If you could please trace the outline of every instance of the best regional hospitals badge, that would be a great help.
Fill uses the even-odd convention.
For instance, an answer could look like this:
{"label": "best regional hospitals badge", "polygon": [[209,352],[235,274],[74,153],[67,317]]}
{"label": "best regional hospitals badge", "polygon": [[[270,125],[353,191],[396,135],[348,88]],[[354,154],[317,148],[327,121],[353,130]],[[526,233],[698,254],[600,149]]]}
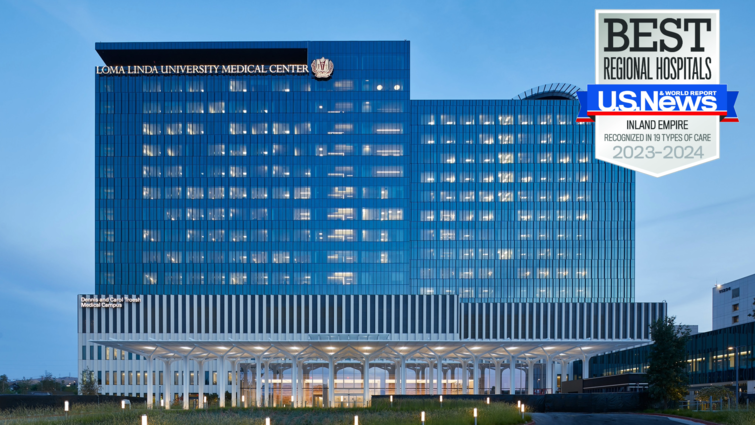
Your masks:
{"label": "best regional hospitals badge", "polygon": [[595,122],[595,158],[656,177],[662,176],[719,158],[719,122],[739,122],[734,107],[738,92],[727,90],[726,84],[720,84],[719,33],[719,10],[596,10],[596,83],[577,93],[581,104],[577,122]]}

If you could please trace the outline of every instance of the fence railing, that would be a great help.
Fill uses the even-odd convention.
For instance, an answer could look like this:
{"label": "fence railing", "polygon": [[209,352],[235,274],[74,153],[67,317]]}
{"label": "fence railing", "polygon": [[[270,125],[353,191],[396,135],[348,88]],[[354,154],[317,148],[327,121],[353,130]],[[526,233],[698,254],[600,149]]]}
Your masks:
{"label": "fence railing", "polygon": [[730,398],[725,399],[721,398],[715,401],[711,396],[708,400],[686,400],[679,402],[679,408],[681,409],[699,411],[719,411],[730,410],[749,409],[749,399],[746,399],[745,404],[739,404]]}

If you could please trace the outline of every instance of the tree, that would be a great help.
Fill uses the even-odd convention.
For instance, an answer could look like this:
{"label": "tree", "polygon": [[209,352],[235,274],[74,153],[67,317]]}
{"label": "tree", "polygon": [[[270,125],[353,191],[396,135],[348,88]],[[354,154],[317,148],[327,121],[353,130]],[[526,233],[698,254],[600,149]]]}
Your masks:
{"label": "tree", "polygon": [[32,386],[31,379],[28,379],[24,377],[20,380],[15,381],[15,392],[18,394],[26,394],[30,392]]}
{"label": "tree", "polygon": [[701,389],[695,397],[699,401],[708,401],[712,397],[713,400],[729,400],[734,398],[734,393],[729,389],[723,386],[712,386]]}
{"label": "tree", "polygon": [[51,373],[45,371],[45,374],[40,378],[40,382],[37,386],[37,390],[40,391],[52,392],[60,390],[60,383],[56,381],[53,377]]}
{"label": "tree", "polygon": [[91,371],[88,367],[82,371],[82,374],[79,387],[81,395],[98,395],[100,392],[100,386],[98,385],[93,371]]}
{"label": "tree", "polygon": [[3,374],[4,375],[0,375],[0,394],[5,394],[10,392],[10,384],[7,375]]}
{"label": "tree", "polygon": [[686,354],[686,345],[689,338],[690,331],[689,327],[675,324],[675,317],[665,317],[650,324],[651,337],[654,342],[649,355],[648,378],[650,396],[666,405],[670,402],[681,400],[689,393],[687,388],[688,380]]}

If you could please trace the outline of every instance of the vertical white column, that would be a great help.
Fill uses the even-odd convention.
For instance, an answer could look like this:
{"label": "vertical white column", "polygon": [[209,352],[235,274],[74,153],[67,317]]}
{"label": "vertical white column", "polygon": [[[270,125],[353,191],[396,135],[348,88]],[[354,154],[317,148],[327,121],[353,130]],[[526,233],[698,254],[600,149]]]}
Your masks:
{"label": "vertical white column", "polygon": [[305,393],[304,367],[304,362],[300,360],[297,367],[299,384],[298,383],[297,404],[301,407],[306,407],[306,403],[304,395]]}
{"label": "vertical white column", "polygon": [[264,382],[264,386],[262,392],[263,401],[263,405],[267,407],[271,407],[269,398],[268,394],[272,393],[270,386],[271,386],[271,371],[269,365],[270,361],[264,362],[265,373]]}
{"label": "vertical white column", "polygon": [[[147,408],[152,410],[153,406],[153,396],[154,390],[153,383],[153,375],[155,367],[154,366],[154,356],[149,356],[146,358],[147,362]],[[110,373],[109,371],[105,373]]]}
{"label": "vertical white column", "polygon": [[590,378],[590,373],[589,362],[592,356],[583,355],[583,364],[582,379],[586,379]]}
{"label": "vertical white column", "polygon": [[256,392],[255,390],[256,396],[256,407],[261,407],[263,399],[262,394],[262,377],[261,372],[263,363],[261,357],[255,358],[256,372],[255,370],[256,376]]}
{"label": "vertical white column", "polygon": [[568,369],[569,361],[565,360],[561,360],[561,382],[563,387],[563,383],[569,380],[568,375]]}
{"label": "vertical white column", "polygon": [[297,407],[296,403],[298,402],[298,396],[297,398],[298,392],[298,366],[296,357],[293,357],[291,363],[291,395],[292,407]]}
{"label": "vertical white column", "polygon": [[478,380],[479,372],[478,373],[479,365],[479,360],[476,356],[472,358],[474,363],[473,366],[473,394],[477,395],[480,393],[479,390],[479,378]]}
{"label": "vertical white column", "polygon": [[189,407],[189,385],[190,381],[189,366],[189,362],[188,355],[182,359],[183,373],[183,409],[188,411]]}
{"label": "vertical white column", "polygon": [[516,393],[516,386],[515,382],[516,378],[516,361],[513,355],[512,355],[508,358],[510,358],[510,395],[515,395]]}
{"label": "vertical white column", "polygon": [[369,385],[370,376],[369,371],[369,357],[365,355],[363,366],[363,387],[364,391],[363,398],[364,407],[369,406],[370,390]]}
{"label": "vertical white column", "polygon": [[400,377],[400,395],[406,395],[406,359],[403,355],[401,358]]}
{"label": "vertical white column", "polygon": [[441,356],[437,356],[436,360],[437,364],[437,394],[442,395],[444,387],[443,386],[443,375],[442,362],[443,358]]}
{"label": "vertical white column", "polygon": [[203,409],[205,407],[204,404],[204,368],[205,360],[196,360],[198,368],[198,382],[197,380],[198,386],[198,405],[199,409]]}
{"label": "vertical white column", "polygon": [[556,360],[553,360],[550,365],[551,371],[551,382],[552,394],[558,393],[557,392],[558,388],[558,384],[556,370]]}
{"label": "vertical white column", "polygon": [[224,408],[225,406],[225,396],[227,381],[227,377],[225,363],[225,356],[222,356],[217,359],[218,365],[217,369],[218,371],[218,382],[217,382],[219,401],[219,407]]}
{"label": "vertical white column", "polygon": [[534,392],[534,386],[533,384],[534,380],[534,375],[533,371],[535,362],[533,361],[535,360],[527,360],[528,369],[527,372],[527,394],[532,395]]}
{"label": "vertical white column", "polygon": [[331,355],[329,358],[329,370],[328,393],[328,403],[331,407],[335,407],[334,393],[335,375],[334,359]]}
{"label": "vertical white column", "polygon": [[428,379],[427,390],[430,396],[435,394],[434,380],[434,363],[432,360],[428,361]]}
{"label": "vertical white column", "polygon": [[231,407],[237,407],[237,393],[236,389],[237,383],[236,368],[239,361],[234,359],[230,361],[231,365],[231,403]]}
{"label": "vertical white column", "polygon": [[467,393],[468,395],[468,362],[467,360],[463,360],[461,361],[462,369],[462,394],[466,395]]}
{"label": "vertical white column", "polygon": [[[239,360],[236,369],[237,388],[236,393],[237,391],[237,399],[239,407],[245,407],[245,404],[241,400],[243,392],[242,385],[243,380],[242,379],[242,362],[240,358]],[[245,399],[248,405],[249,401]]]}
{"label": "vertical white column", "polygon": [[169,409],[172,401],[172,384],[174,379],[171,366],[172,361],[166,359],[164,362],[164,405],[165,409]]}
{"label": "vertical white column", "polygon": [[495,378],[494,382],[495,388],[495,394],[500,395],[498,394],[502,394],[501,387],[502,383],[501,368],[501,360],[496,359],[494,360],[495,366]]}

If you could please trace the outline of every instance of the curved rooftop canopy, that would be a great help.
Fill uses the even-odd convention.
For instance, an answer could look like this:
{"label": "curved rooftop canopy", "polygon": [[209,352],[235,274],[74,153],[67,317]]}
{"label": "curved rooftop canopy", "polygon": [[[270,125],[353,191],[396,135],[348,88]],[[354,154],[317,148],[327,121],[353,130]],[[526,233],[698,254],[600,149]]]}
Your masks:
{"label": "curved rooftop canopy", "polygon": [[580,90],[580,88],[574,85],[565,83],[553,83],[549,84],[541,85],[527,90],[519,94],[512,99],[516,100],[577,100],[576,92]]}

